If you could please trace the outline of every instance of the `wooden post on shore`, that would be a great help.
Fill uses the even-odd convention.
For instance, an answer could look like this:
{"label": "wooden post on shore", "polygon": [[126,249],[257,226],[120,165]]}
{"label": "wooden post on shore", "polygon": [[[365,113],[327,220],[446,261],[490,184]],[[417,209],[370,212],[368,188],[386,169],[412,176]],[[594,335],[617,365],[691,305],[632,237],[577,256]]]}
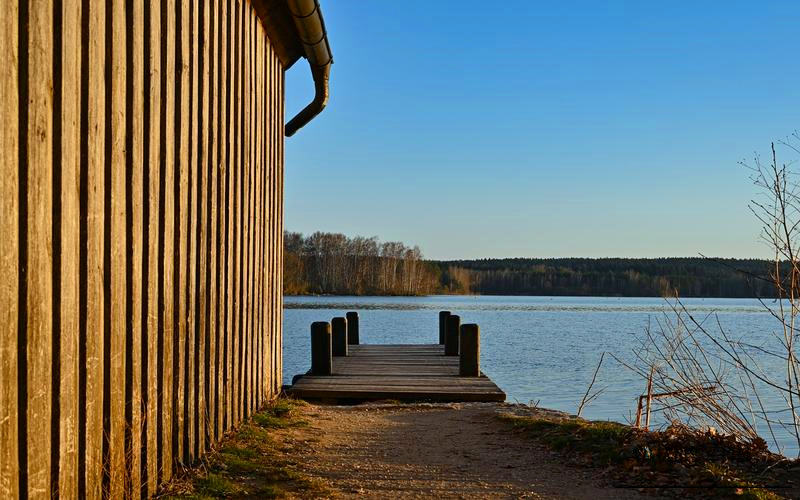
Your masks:
{"label": "wooden post on shore", "polygon": [[327,322],[314,322],[311,326],[311,375],[331,375],[332,371],[332,351],[331,324]]}
{"label": "wooden post on shore", "polygon": [[451,314],[447,318],[446,324],[445,347],[445,355],[450,355],[455,356],[459,354],[459,340],[460,320],[460,316]]}
{"label": "wooden post on shore", "polygon": [[451,315],[451,311],[439,311],[439,345],[445,345],[446,330],[446,326],[447,318]]}
{"label": "wooden post on shore", "polygon": [[359,345],[359,317],[358,312],[351,311],[346,313],[347,329],[347,343],[350,345]]}
{"label": "wooden post on shore", "polygon": [[480,339],[479,326],[476,324],[465,324],[460,326],[460,334],[459,375],[467,377],[476,377],[480,376]]}
{"label": "wooden post on shore", "polygon": [[348,323],[345,317],[334,317],[331,322],[332,336],[332,356],[348,356],[348,345],[347,341],[348,333]]}

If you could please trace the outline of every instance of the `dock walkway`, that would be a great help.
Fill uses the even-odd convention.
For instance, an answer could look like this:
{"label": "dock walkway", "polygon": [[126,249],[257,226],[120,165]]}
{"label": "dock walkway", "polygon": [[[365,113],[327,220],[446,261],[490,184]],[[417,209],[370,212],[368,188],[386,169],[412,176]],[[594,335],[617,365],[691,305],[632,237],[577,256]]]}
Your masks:
{"label": "dock walkway", "polygon": [[459,356],[444,356],[444,345],[411,344],[407,345],[350,345],[348,355],[333,357],[332,375],[303,375],[286,391],[290,395],[301,399],[362,401],[383,399],[446,402],[472,401],[489,402],[505,401],[506,395],[494,382],[482,373],[479,377],[459,377]]}

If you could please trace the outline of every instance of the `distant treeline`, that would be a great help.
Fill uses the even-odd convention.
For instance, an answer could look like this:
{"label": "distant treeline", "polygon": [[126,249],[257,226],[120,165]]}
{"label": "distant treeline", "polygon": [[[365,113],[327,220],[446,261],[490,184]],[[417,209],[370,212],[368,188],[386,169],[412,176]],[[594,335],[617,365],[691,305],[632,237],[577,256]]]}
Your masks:
{"label": "distant treeline", "polygon": [[591,259],[585,258],[562,258],[542,259],[513,258],[509,259],[486,259],[437,262],[441,271],[441,281],[445,293],[469,293],[491,295],[621,296],[663,296],[677,293],[684,297],[774,297],[774,286],[769,280],[770,271],[774,268],[774,263],[766,260],[746,259],[670,258],[640,259],[614,258]]}
{"label": "distant treeline", "polygon": [[425,260],[418,246],[410,247],[400,242],[381,242],[378,238],[350,237],[336,233],[316,232],[307,236],[294,232],[284,232],[284,293],[288,295],[305,294],[378,295],[474,294],[491,295],[618,296],[665,296],[677,293],[683,297],[774,297],[774,285],[768,280],[775,263],[766,260],[746,259],[667,258],[646,259],[604,258],[600,259],[574,258],[530,259],[522,258],[439,261]]}
{"label": "distant treeline", "polygon": [[436,293],[440,290],[439,266],[423,260],[421,251],[417,246],[409,247],[399,242],[381,242],[376,237],[368,238],[358,236],[351,238],[342,234],[317,232],[307,236],[294,232],[284,232],[284,294],[392,295],[424,295]]}

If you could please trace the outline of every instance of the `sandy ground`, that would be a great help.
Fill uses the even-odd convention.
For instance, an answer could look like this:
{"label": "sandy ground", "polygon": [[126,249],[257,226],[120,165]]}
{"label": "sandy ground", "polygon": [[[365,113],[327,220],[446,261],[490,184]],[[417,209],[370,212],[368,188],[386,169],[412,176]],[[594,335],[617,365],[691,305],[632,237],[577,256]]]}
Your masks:
{"label": "sandy ground", "polygon": [[511,405],[474,403],[439,405],[378,405],[340,406],[310,405],[302,409],[311,427],[294,430],[294,446],[299,469],[322,480],[345,498],[536,498],[615,499],[642,498],[638,491],[614,488],[602,482],[597,471],[566,465],[551,452],[519,433],[509,432],[508,425],[497,418],[497,412],[520,410]]}

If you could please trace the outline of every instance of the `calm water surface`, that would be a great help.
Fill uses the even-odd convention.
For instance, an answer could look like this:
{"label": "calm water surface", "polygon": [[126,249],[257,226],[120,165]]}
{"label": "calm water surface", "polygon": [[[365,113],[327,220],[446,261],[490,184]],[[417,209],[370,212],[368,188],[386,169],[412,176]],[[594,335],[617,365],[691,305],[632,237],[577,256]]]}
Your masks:
{"label": "calm water surface", "polygon": [[[635,335],[641,335],[650,323],[662,319],[669,306],[659,298],[538,297],[457,296],[431,296],[427,297],[284,297],[284,383],[289,384],[293,375],[307,371],[310,365],[309,325],[314,321],[327,321],[350,310],[359,311],[361,343],[375,344],[400,343],[438,343],[438,310],[448,310],[460,315],[462,323],[479,323],[481,330],[481,369],[507,393],[509,402],[537,403],[541,406],[574,413],[590,381],[602,352],[606,351],[629,360],[636,343]],[[758,343],[768,341],[777,324],[756,299],[683,299],[684,304],[699,318],[715,312],[722,326],[731,334]],[[606,356],[595,387],[607,389],[583,412],[587,418],[628,421],[636,409],[636,398],[646,390],[644,381]],[[784,433],[777,439],[787,455],[797,455],[797,445]],[[783,409],[775,398],[772,403]]]}

